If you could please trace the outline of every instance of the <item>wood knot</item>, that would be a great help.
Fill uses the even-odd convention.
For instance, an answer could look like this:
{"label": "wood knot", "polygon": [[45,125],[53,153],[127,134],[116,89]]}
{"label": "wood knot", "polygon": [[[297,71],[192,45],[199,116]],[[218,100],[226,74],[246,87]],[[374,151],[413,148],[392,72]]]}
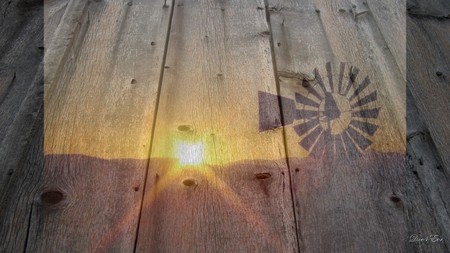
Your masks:
{"label": "wood knot", "polygon": [[184,184],[184,185],[189,187],[197,185],[197,182],[193,179],[185,179],[185,181],[184,179],[182,183]]}
{"label": "wood knot", "polygon": [[135,186],[134,188],[133,186],[133,190],[136,192],[140,191],[139,190],[139,186]]}
{"label": "wood knot", "polygon": [[395,194],[394,194],[390,196],[390,201],[396,205],[397,205],[397,206],[401,204],[402,201],[400,197]]}
{"label": "wood knot", "polygon": [[193,127],[190,125],[179,125],[177,129],[182,132],[184,132],[193,131]]}
{"label": "wood knot", "polygon": [[255,173],[255,178],[261,180],[267,179],[271,177],[271,174],[269,173],[257,173],[256,175]]}
{"label": "wood knot", "polygon": [[45,191],[41,196],[41,199],[43,203],[50,205],[54,205],[62,201],[64,196],[62,192],[55,190]]}
{"label": "wood knot", "polygon": [[392,202],[396,203],[400,203],[402,200],[396,195],[392,195],[390,199],[391,199]]}

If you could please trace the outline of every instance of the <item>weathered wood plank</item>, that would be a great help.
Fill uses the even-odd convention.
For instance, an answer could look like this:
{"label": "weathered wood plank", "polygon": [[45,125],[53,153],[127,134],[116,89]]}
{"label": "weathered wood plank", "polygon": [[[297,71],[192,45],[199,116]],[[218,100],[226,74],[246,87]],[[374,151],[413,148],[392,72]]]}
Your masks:
{"label": "weathered wood plank", "polygon": [[[29,4],[25,1],[14,0],[16,1],[5,1],[1,3],[1,9],[0,22],[1,26],[0,35],[0,68],[1,72],[0,83],[0,137],[1,147],[7,146],[7,136],[14,136],[20,130],[13,127],[14,123],[25,117],[28,112],[24,114],[19,113],[23,108],[25,98],[32,92],[36,84],[33,80],[40,71],[39,66],[42,60],[43,52],[40,48],[43,44],[43,7],[39,4]],[[6,166],[0,166],[0,174],[6,173]],[[20,139],[14,139],[15,144],[20,143]]]}
{"label": "weathered wood plank", "polygon": [[[370,12],[375,20],[391,52],[395,58],[402,74],[406,77],[406,36],[404,35],[406,24],[406,15],[404,14],[406,10],[406,0],[397,0],[395,1],[364,1],[367,3]],[[365,5],[363,1],[357,1],[362,2],[362,6]]]}
{"label": "weathered wood plank", "polygon": [[[434,3],[429,6],[435,6],[441,2],[440,9],[434,8],[430,10],[428,8],[422,9],[418,7],[412,8],[413,13],[420,13],[420,15],[409,15],[407,25],[408,29],[407,40],[408,56],[407,75],[408,85],[415,100],[420,114],[423,118],[434,142],[447,175],[450,175],[450,138],[450,127],[448,123],[450,119],[448,111],[450,110],[450,92],[449,88],[450,63],[450,53],[448,49],[450,45],[448,34],[450,30],[450,20],[439,18],[441,14],[436,14],[443,12],[450,13],[450,7],[447,1],[429,1]],[[425,7],[422,3],[420,6]]]}
{"label": "weathered wood plank", "polygon": [[[206,0],[200,1],[186,0],[177,2],[174,12],[154,137],[138,238],[137,252],[292,252],[297,251],[289,178],[286,164],[282,134],[282,129],[275,129],[265,133],[259,133],[258,102],[258,91],[277,93],[271,57],[270,40],[263,1],[218,1]],[[270,123],[276,126],[280,121],[278,102],[272,104]]]}
{"label": "weathered wood plank", "polygon": [[450,3],[445,0],[433,0],[429,1],[421,0],[407,0],[407,8],[409,15],[417,17],[425,17],[442,18],[444,19],[449,17],[449,13]]}
{"label": "weathered wood plank", "polygon": [[[70,0],[45,0],[44,3],[44,44],[45,48],[48,48],[54,36],[55,32],[58,27],[65,12],[66,8],[70,2]],[[83,1],[79,1],[80,3],[85,2]]]}
{"label": "weathered wood plank", "polygon": [[[294,108],[283,102],[283,113],[285,121],[296,114],[297,120],[285,122],[286,139],[292,180],[301,252],[407,252],[414,247],[407,242],[413,221],[409,217],[416,217],[425,223],[434,219],[432,214],[408,213],[415,202],[426,203],[426,194],[411,192],[412,173],[406,168],[404,157],[406,144],[405,103],[405,79],[395,58],[404,58],[404,48],[392,53],[388,48],[386,41],[367,5],[357,1],[275,1],[269,1],[271,26],[274,40],[276,64],[279,75],[281,95],[298,103]],[[399,36],[404,36],[406,32],[401,26]],[[297,73],[294,78],[284,73]],[[348,100],[352,101],[346,110]],[[347,89],[349,83],[354,86]],[[360,123],[352,123],[355,119]]]}
{"label": "weathered wood plank", "polygon": [[0,238],[0,252],[19,252],[25,250],[28,233],[30,211],[39,183],[42,166],[42,145],[43,137],[42,133],[43,117],[43,68],[41,64],[43,57],[43,26],[44,22],[43,7],[40,3],[31,3],[24,1],[4,1],[0,4],[1,8],[0,21],[1,25],[0,36],[0,133]]}
{"label": "weathered wood plank", "polygon": [[145,0],[125,1],[91,1],[85,7],[81,1],[70,1],[58,30],[61,34],[54,35],[45,60],[50,68],[46,68],[45,97],[45,140],[44,144],[45,164],[40,202],[33,210],[33,218],[37,218],[36,225],[31,227],[32,240],[28,242],[29,252],[61,252],[69,250],[80,252],[132,252],[134,249],[142,190],[148,161],[149,146],[162,65],[170,12],[159,3]]}
{"label": "weathered wood plank", "polygon": [[31,141],[42,121],[36,122],[38,115],[42,115],[43,69],[41,63],[43,56],[43,52],[40,48],[43,44],[43,9],[41,4],[35,4],[24,1],[3,1],[0,5],[1,12],[0,19],[0,140],[0,241],[0,252],[12,252],[23,251],[25,247],[29,220],[29,209],[34,196],[33,192],[38,181],[39,167],[29,163],[31,157],[27,153],[41,158],[37,151],[39,143]]}
{"label": "weathered wood plank", "polygon": [[425,238],[432,239],[428,236],[437,235],[444,242],[435,242],[429,241],[420,243],[416,242],[411,243],[413,252],[449,252],[450,230],[450,217],[448,212],[450,205],[450,195],[447,193],[450,188],[450,181],[446,175],[433,142],[425,124],[419,114],[412,96],[408,90],[407,111],[407,140],[408,170],[415,176],[410,182],[411,191],[408,194],[417,195],[423,195],[427,198],[412,196],[408,197],[417,201],[410,202],[411,211],[407,212],[410,216],[410,230],[411,232],[410,239],[414,239],[414,234],[421,238]]}
{"label": "weathered wood plank", "polygon": [[33,216],[33,211],[39,203],[38,199],[41,184],[43,168],[43,112],[42,104],[36,121],[32,126],[30,134],[32,137],[22,154],[18,155],[18,160],[13,170],[8,171],[8,179],[2,187],[0,191],[0,242],[0,252],[27,252],[27,244],[30,239],[30,227],[36,220]]}

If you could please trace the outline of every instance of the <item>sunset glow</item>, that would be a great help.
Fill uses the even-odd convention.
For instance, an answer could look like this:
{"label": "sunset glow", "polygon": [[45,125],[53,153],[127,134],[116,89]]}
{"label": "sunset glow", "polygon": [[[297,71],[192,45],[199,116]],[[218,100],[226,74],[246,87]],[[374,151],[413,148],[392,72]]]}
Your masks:
{"label": "sunset glow", "polygon": [[176,153],[177,157],[179,160],[179,164],[183,166],[190,165],[199,165],[203,163],[204,159],[204,147],[203,143],[197,142],[199,143],[177,143],[176,148]]}

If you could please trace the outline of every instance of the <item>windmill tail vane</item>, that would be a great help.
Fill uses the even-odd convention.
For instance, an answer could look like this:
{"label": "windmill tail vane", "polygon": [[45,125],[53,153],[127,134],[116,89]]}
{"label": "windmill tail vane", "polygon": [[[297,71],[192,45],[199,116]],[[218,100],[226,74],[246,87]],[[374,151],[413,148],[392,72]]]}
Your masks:
{"label": "windmill tail vane", "polygon": [[[268,131],[276,128],[293,124],[295,119],[296,105],[294,100],[289,98],[284,97],[260,91],[259,91],[258,95],[259,101],[259,131],[262,132]],[[280,106],[283,108],[283,118],[281,115],[281,110],[279,110]]]}

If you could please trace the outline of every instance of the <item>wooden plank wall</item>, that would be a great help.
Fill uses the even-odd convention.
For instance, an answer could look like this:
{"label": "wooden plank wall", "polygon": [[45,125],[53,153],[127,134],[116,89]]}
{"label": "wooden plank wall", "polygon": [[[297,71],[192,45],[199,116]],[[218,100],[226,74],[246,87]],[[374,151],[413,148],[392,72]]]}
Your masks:
{"label": "wooden plank wall", "polygon": [[[292,252],[297,250],[287,165],[283,155],[284,150],[282,128],[260,135],[258,128],[258,100],[257,91],[276,91],[275,81],[266,18],[263,1],[249,2],[193,1],[177,1],[173,16],[161,93],[151,154],[151,163],[148,174],[137,247],[137,252],[174,252],[178,251],[227,252],[245,251],[250,252]],[[182,164],[174,171],[175,162],[167,161],[175,150],[183,145],[203,145],[206,166],[199,168]],[[158,158],[167,158],[159,163]],[[249,94],[244,100],[242,94]]]}
{"label": "wooden plank wall", "polygon": [[37,195],[42,165],[42,143],[43,139],[42,124],[43,109],[42,105],[43,89],[43,69],[41,64],[44,51],[44,35],[43,6],[39,3],[14,0],[0,2],[0,22],[1,26],[0,35],[0,147],[0,252],[21,252],[25,251],[28,238],[28,229],[31,223],[30,216],[32,209],[32,203]]}
{"label": "wooden plank wall", "polygon": [[[412,252],[448,252],[450,239],[449,154],[449,43],[448,37],[450,5],[446,0],[377,1],[349,0],[258,0],[252,1],[178,0],[166,1],[132,0],[44,0],[45,7],[22,0],[1,2],[0,71],[0,252],[7,252]],[[339,109],[350,100],[356,105],[347,112],[349,122],[334,125],[310,112],[316,107],[326,115],[331,99]],[[439,235],[444,242],[409,243],[410,235]],[[201,166],[191,158],[183,162],[180,156],[202,154]],[[45,78],[42,64],[45,50]]]}
{"label": "wooden plank wall", "polygon": [[[36,233],[36,240],[29,246],[33,251],[44,252],[48,251],[59,252],[70,248],[76,251],[106,251],[129,252],[134,250],[141,199],[148,160],[148,151],[164,56],[167,33],[171,13],[169,9],[153,1],[72,1],[64,17],[73,16],[72,11],[80,16],[67,19],[70,23],[73,19],[77,25],[81,23],[75,34],[62,28],[58,31],[72,35],[71,44],[65,45],[65,41],[56,41],[63,37],[56,33],[53,47],[68,46],[63,65],[55,74],[45,73],[53,79],[46,80],[45,103],[45,165],[43,185],[44,206],[37,211],[42,223],[30,233]],[[55,195],[60,195],[59,200],[54,200]],[[81,37],[81,43],[76,42]]]}

